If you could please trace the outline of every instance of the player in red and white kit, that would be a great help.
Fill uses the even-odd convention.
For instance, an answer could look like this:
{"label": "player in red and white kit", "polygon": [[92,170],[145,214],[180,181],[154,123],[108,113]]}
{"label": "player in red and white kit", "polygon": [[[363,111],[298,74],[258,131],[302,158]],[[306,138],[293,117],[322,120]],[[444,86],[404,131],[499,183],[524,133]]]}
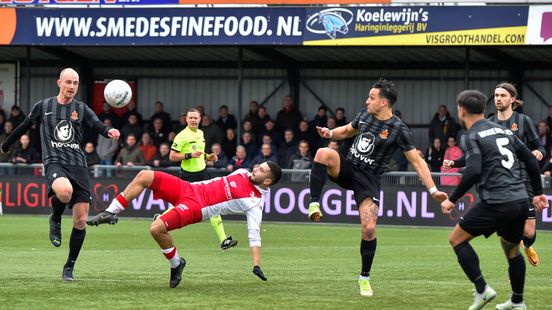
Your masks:
{"label": "player in red and white kit", "polygon": [[141,170],[125,190],[116,197],[107,209],[88,220],[88,225],[115,224],[118,220],[117,214],[127,208],[128,204],[143,191],[146,187],[152,190],[154,197],[162,199],[170,203],[174,206],[154,221],[150,227],[150,233],[160,246],[165,256],[170,262],[171,266],[170,287],[174,288],[180,283],[182,271],[186,263],[185,259],[179,256],[169,231],[187,226],[220,215],[243,214],[247,217],[248,235],[254,268],[253,273],[263,280],[267,280],[260,267],[261,259],[261,243],[260,228],[262,220],[262,211],[269,186],[277,183],[281,177],[281,168],[275,163],[268,160],[250,172],[244,169],[240,169],[227,176],[195,183],[190,183],[168,174],[159,171]]}

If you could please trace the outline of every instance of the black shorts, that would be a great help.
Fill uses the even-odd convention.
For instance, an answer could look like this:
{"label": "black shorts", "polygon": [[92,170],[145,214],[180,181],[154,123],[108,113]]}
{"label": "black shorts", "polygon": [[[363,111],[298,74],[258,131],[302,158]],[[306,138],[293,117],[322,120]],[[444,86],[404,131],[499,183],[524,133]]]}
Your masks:
{"label": "black shorts", "polygon": [[534,206],[532,205],[532,201],[534,197],[532,187],[529,181],[525,181],[525,184],[528,196],[529,196],[529,209],[527,217],[527,219],[536,219],[536,210]]}
{"label": "black shorts", "polygon": [[527,198],[521,200],[499,204],[488,204],[482,201],[477,203],[464,214],[460,219],[458,224],[464,230],[473,236],[483,235],[487,238],[495,232],[509,242],[514,243],[519,243],[523,238],[525,222],[529,208]]}
{"label": "black shorts", "polygon": [[211,179],[211,177],[209,173],[206,169],[196,172],[191,172],[185,171],[181,169],[180,173],[180,177],[181,179],[191,183],[192,182],[197,182]]}
{"label": "black shorts", "polygon": [[58,178],[63,177],[69,179],[70,182],[73,188],[73,193],[70,201],[68,205],[70,209],[75,203],[91,203],[90,185],[88,168],[77,166],[67,166],[55,163],[52,163],[45,166],[45,173],[48,183],[48,198],[54,195],[52,188],[53,182]]}
{"label": "black shorts", "polygon": [[379,204],[380,188],[380,178],[368,172],[364,169],[360,169],[352,166],[341,153],[340,155],[340,172],[337,178],[330,177],[330,179],[343,188],[353,190],[355,200],[357,204],[357,209],[361,202],[367,198],[371,198],[376,204]]}

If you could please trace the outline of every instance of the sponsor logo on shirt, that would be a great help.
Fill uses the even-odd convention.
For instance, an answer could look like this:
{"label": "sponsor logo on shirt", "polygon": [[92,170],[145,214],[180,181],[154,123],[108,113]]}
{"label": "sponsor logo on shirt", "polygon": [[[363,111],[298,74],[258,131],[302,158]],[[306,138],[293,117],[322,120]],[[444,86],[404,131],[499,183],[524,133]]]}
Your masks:
{"label": "sponsor logo on shirt", "polygon": [[63,147],[67,147],[75,149],[79,149],[79,145],[76,143],[72,143],[74,138],[74,129],[70,121],[65,120],[61,120],[56,126],[54,130],[54,137],[57,141],[51,141],[51,146],[56,148]]}
{"label": "sponsor logo on shirt", "polygon": [[373,151],[375,147],[375,137],[371,132],[362,133],[355,141],[355,145],[351,148],[351,152],[352,156],[368,164],[373,164],[374,160],[368,157]]}

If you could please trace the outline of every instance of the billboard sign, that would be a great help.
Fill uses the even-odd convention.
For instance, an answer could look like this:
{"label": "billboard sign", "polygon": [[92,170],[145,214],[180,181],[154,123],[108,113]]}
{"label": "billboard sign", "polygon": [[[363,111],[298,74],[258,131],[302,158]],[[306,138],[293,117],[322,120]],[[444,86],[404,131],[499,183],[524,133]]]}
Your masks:
{"label": "billboard sign", "polygon": [[[105,46],[196,45],[319,45],[369,46],[417,45],[428,46],[442,45],[451,46],[484,45],[525,45],[529,6],[430,6],[408,7],[383,6],[375,7],[339,7],[175,8],[99,8],[79,9],[59,8],[54,10],[41,8],[0,8],[0,24],[3,30],[0,34],[0,45]],[[551,34],[549,22],[552,17],[546,12],[539,14],[538,37],[548,39]]]}
{"label": "billboard sign", "polygon": [[[439,204],[432,199],[423,186],[418,185],[398,184],[396,185],[385,185],[380,193],[379,224],[414,226],[454,226],[461,215],[474,205],[478,196],[472,190],[457,202],[455,211],[449,215],[442,214]],[[1,198],[4,214],[48,214],[52,212],[47,194],[46,179],[26,177],[6,176],[0,182]],[[309,184],[303,183],[287,183],[281,182],[269,190],[268,198],[264,208],[263,220],[268,221],[297,222],[309,222],[307,217],[310,194]],[[352,191],[343,189],[330,182],[323,190],[321,197],[321,204],[324,223],[359,223],[359,216]],[[90,210],[90,214],[95,214],[105,209],[120,191],[126,187],[130,180],[117,178],[91,178],[91,192],[93,200]],[[155,198],[150,190],[146,189],[130,203],[127,209],[121,214],[121,218],[128,217],[139,217],[150,218],[156,213],[162,213],[172,206],[168,202]],[[552,211],[549,207],[537,215],[537,228],[544,230],[552,230]],[[245,216],[224,216],[228,219],[245,220]],[[546,188],[545,192],[552,201],[552,191]],[[451,193],[453,188],[443,187],[442,190]]]}

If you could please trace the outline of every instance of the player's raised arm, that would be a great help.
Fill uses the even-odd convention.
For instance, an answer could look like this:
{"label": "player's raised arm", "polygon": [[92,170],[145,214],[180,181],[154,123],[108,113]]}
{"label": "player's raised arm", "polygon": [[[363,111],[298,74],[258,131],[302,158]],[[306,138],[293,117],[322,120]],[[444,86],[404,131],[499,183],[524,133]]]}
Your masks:
{"label": "player's raised arm", "polygon": [[352,127],[351,123],[344,125],[331,130],[325,127],[321,127],[317,126],[316,128],[319,135],[323,138],[335,140],[341,140],[352,137],[352,136],[356,135],[358,131]]}
{"label": "player's raised arm", "polygon": [[444,192],[438,190],[431,176],[431,173],[425,161],[418,153],[415,148],[405,152],[404,153],[406,157],[413,166],[425,186],[430,193],[433,199],[439,202],[441,202],[447,199],[448,195]]}

